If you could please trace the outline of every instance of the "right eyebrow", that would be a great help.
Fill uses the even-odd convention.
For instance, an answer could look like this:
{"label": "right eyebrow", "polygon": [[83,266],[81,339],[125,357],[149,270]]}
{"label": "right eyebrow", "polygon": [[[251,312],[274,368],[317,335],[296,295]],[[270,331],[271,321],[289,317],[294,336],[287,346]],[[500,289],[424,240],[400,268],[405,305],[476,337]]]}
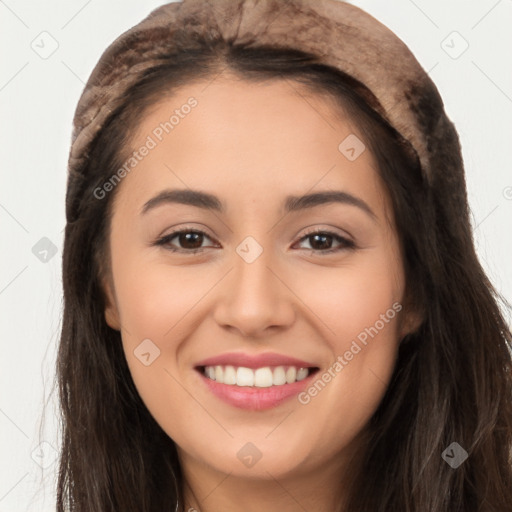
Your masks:
{"label": "right eyebrow", "polygon": [[146,202],[141,210],[141,214],[147,213],[148,211],[164,204],[175,203],[184,204],[219,212],[221,214],[224,210],[222,203],[217,197],[211,194],[195,190],[187,189],[166,189],[161,192]]}

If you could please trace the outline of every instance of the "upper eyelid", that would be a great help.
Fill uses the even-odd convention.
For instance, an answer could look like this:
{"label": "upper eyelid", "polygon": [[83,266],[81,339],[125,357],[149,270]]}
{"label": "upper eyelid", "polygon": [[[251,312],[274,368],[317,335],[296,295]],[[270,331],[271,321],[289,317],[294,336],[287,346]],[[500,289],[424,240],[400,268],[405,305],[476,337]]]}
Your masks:
{"label": "upper eyelid", "polygon": [[301,239],[307,236],[319,233],[320,234],[326,233],[327,234],[332,235],[351,240],[352,242],[353,238],[352,235],[345,231],[343,233],[339,233],[332,228],[320,228],[314,227],[310,230],[308,227],[306,231],[300,238]]}

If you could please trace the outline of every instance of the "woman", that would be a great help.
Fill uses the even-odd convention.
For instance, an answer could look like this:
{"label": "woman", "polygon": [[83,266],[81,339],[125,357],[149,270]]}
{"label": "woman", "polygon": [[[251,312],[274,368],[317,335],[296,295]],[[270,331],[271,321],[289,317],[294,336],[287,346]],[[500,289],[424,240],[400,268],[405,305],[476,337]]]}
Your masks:
{"label": "woman", "polygon": [[436,88],[409,50],[394,34],[362,10],[337,0],[297,1],[188,0],[162,6],[108,47],[92,74],[77,107],[69,164],[63,273],[65,306],[58,369],[63,417],[63,441],[58,488],[58,510],[341,511],[504,511],[512,503],[512,434],[510,332],[500,312],[499,299],[480,266],[473,246],[459,140]]}

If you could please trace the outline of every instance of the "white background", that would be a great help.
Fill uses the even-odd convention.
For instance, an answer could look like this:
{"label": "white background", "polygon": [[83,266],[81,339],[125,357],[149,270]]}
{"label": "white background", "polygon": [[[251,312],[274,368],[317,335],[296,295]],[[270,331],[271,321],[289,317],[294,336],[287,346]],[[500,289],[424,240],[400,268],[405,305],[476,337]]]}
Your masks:
{"label": "white background", "polygon": [[[0,233],[2,241],[0,275],[0,326],[1,346],[0,369],[0,512],[53,511],[56,463],[51,464],[58,448],[56,394],[50,396],[54,375],[54,362],[60,327],[62,301],[60,276],[67,160],[73,113],[85,82],[104,49],[121,33],[135,24],[161,3],[156,0],[88,0],[57,1],[0,0],[0,42],[2,61],[0,72],[0,136],[1,144]],[[354,4],[366,10],[394,31],[410,48],[438,86],[449,116],[455,124],[461,139],[476,243],[483,264],[496,288],[512,303],[512,269],[510,262],[512,223],[512,76],[510,63],[512,0],[353,0]],[[31,250],[45,236],[55,245],[56,254],[44,264]],[[43,46],[48,50],[55,39],[58,49],[45,60],[32,47]],[[469,48],[457,58],[451,58],[463,48],[465,39]],[[48,401],[42,425],[44,401]]]}

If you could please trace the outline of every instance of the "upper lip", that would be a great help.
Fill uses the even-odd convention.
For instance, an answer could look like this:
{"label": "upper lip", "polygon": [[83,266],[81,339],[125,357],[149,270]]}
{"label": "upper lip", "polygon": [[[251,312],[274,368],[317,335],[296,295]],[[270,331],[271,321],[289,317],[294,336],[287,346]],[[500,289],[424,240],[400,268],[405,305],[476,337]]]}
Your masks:
{"label": "upper lip", "polygon": [[233,352],[222,354],[205,359],[196,364],[197,367],[213,366],[225,366],[229,365],[237,367],[257,368],[269,366],[293,366],[301,368],[316,368],[315,365],[299,359],[276,353],[265,353],[253,355],[244,353]]}

